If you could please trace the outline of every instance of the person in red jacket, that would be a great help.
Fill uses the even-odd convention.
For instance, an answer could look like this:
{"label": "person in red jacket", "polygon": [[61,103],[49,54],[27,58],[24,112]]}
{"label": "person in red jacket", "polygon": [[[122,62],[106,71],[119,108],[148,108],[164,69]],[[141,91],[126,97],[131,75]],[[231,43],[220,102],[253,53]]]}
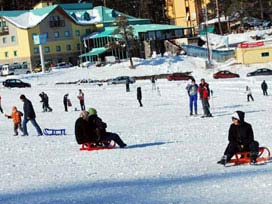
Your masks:
{"label": "person in red jacket", "polygon": [[16,106],[14,106],[12,107],[12,111],[11,115],[9,115],[5,114],[5,117],[12,119],[13,119],[14,127],[14,136],[18,136],[18,130],[19,128],[22,133],[23,131],[23,129],[21,123],[21,118],[23,115],[23,113],[19,111],[18,111]]}
{"label": "person in red jacket", "polygon": [[205,82],[205,79],[201,79],[201,81],[198,87],[198,91],[200,95],[200,100],[202,101],[202,105],[204,114],[202,117],[212,117],[212,114],[210,112],[210,107],[209,103],[210,93],[209,84]]}

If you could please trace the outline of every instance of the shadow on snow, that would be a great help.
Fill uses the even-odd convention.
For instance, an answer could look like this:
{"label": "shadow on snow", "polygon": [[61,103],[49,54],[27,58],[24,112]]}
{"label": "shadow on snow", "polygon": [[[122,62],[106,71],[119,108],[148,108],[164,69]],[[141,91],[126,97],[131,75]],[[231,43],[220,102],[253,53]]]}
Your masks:
{"label": "shadow on snow", "polygon": [[[196,197],[192,191],[191,196],[193,197],[182,198],[182,192],[176,192],[180,189],[186,190],[186,186],[194,184],[199,187],[207,185],[206,182],[219,180],[221,182],[224,180],[235,179],[244,180],[246,181],[254,176],[269,174],[271,173],[271,169],[264,169],[262,170],[254,168],[246,171],[212,173],[208,174],[187,176],[172,178],[144,179],[125,181],[110,181],[91,183],[93,182],[53,187],[43,189],[6,194],[0,194],[0,203],[7,204],[55,204],[55,203],[60,204],[75,203],[80,204],[95,203],[104,204],[108,203],[125,204],[123,203],[137,204],[141,203],[156,204],[174,202],[180,202],[195,201]],[[169,195],[170,191],[173,195]]]}

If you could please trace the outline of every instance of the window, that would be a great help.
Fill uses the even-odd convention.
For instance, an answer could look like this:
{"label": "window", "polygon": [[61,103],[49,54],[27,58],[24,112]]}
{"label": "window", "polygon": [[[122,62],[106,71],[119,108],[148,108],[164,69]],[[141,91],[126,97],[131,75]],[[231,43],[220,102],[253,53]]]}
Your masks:
{"label": "window", "polygon": [[81,50],[81,47],[79,43],[77,45],[77,50]]}
{"label": "window", "polygon": [[36,33],[32,33],[32,39],[34,39],[34,36],[38,34]]}
{"label": "window", "polygon": [[70,31],[65,31],[65,37],[70,37]]}
{"label": "window", "polygon": [[17,58],[17,51],[15,51],[13,53],[15,58],[16,56]]}
{"label": "window", "polygon": [[5,58],[8,58],[8,52],[4,52]]}
{"label": "window", "polygon": [[61,46],[57,45],[56,47],[56,51],[59,52],[61,51]]}
{"label": "window", "polygon": [[54,32],[54,36],[55,38],[59,38],[60,37],[59,32]]}
{"label": "window", "polygon": [[0,21],[0,27],[5,27],[6,26],[6,22],[4,21]]}
{"label": "window", "polygon": [[263,56],[261,57],[269,57],[269,52],[264,52],[260,54]]}
{"label": "window", "polygon": [[76,30],[75,33],[76,36],[80,36],[80,30]]}
{"label": "window", "polygon": [[3,44],[6,44],[7,42],[7,38],[5,37],[4,36],[2,40]]}
{"label": "window", "polygon": [[86,29],[86,35],[87,35],[91,33],[91,29],[87,28],[89,29]]}
{"label": "window", "polygon": [[45,53],[50,53],[50,47],[47,46],[43,49],[45,49]]}
{"label": "window", "polygon": [[13,42],[14,43],[16,39],[15,36],[11,36],[11,42]]}
{"label": "window", "polygon": [[39,49],[38,48],[34,48],[34,54],[38,54],[39,53]]}
{"label": "window", "polygon": [[71,45],[69,43],[67,46],[66,44],[66,49],[67,51],[71,51]]}

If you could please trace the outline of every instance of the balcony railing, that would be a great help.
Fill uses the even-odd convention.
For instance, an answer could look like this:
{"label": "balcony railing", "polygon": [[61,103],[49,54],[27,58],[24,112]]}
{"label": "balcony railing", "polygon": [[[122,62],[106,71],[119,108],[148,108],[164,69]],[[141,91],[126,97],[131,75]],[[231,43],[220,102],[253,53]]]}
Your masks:
{"label": "balcony railing", "polygon": [[63,20],[53,20],[55,21],[50,21],[49,23],[51,28],[52,27],[64,27],[65,25],[65,21]]}
{"label": "balcony railing", "polygon": [[9,34],[9,30],[8,26],[3,26],[5,27],[0,27],[0,36],[4,35],[8,35]]}

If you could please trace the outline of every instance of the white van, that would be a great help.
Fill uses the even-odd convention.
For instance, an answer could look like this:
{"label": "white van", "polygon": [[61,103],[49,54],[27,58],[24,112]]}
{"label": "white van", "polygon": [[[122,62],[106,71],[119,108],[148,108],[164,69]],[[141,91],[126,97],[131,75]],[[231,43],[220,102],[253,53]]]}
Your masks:
{"label": "white van", "polygon": [[15,64],[10,65],[6,64],[2,66],[1,73],[1,75],[5,76],[10,75],[12,75],[27,74],[31,72],[28,68],[28,67],[24,65],[18,64],[15,63]]}

